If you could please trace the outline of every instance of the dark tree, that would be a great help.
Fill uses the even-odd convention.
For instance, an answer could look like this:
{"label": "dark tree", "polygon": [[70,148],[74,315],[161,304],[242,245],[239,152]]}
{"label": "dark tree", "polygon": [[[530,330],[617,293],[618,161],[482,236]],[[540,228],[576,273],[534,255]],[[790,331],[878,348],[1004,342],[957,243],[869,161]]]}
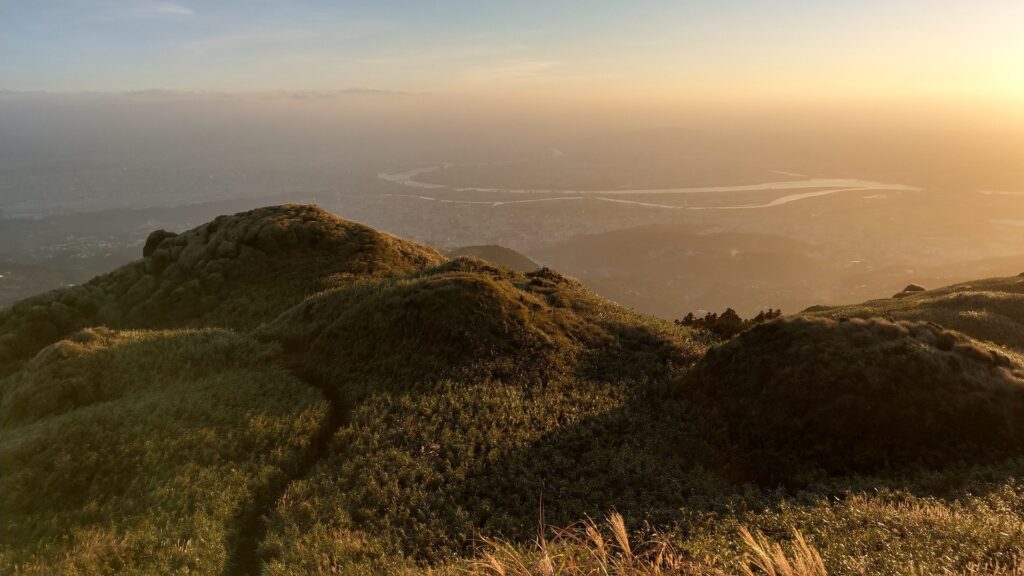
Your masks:
{"label": "dark tree", "polygon": [[705,330],[720,339],[727,340],[748,329],[755,325],[782,317],[782,311],[769,308],[758,313],[754,318],[744,319],[732,308],[727,308],[721,315],[711,312],[707,313],[702,317],[697,317],[691,312],[681,319],[675,320],[676,324]]}

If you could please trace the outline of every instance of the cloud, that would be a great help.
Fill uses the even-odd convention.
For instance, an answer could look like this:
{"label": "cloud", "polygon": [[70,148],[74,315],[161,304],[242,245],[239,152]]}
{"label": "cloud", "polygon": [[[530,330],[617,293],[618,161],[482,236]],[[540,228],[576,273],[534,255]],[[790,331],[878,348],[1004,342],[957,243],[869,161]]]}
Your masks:
{"label": "cloud", "polygon": [[384,21],[344,20],[340,21],[303,21],[294,22],[283,22],[250,26],[224,31],[218,34],[190,39],[179,45],[182,51],[193,54],[201,54],[217,51],[227,51],[243,47],[247,48],[258,45],[311,44],[323,46],[371,36],[392,28],[394,24]]}
{"label": "cloud", "polygon": [[185,6],[171,2],[165,2],[155,1],[153,2],[147,2],[150,12],[157,15],[178,16],[190,16],[194,14],[193,10]]}
{"label": "cloud", "polygon": [[522,44],[490,44],[475,43],[469,44],[435,45],[414,50],[408,49],[393,51],[384,51],[372,57],[361,58],[360,61],[369,64],[382,64],[405,63],[413,60],[423,62],[446,62],[477,61],[483,58],[506,56],[527,51],[529,46]]}
{"label": "cloud", "polygon": [[189,40],[181,45],[183,51],[194,54],[202,54],[213,50],[228,49],[255,44],[270,44],[287,43],[315,38],[317,34],[310,30],[291,28],[258,28]]}
{"label": "cloud", "polygon": [[509,60],[486,65],[478,66],[465,70],[463,74],[464,80],[470,83],[497,82],[520,82],[529,81],[549,76],[565,63],[557,61],[521,59],[523,60]]}
{"label": "cloud", "polygon": [[99,4],[102,11],[101,18],[119,20],[166,18],[178,18],[194,16],[195,11],[184,5],[176,2],[165,0],[108,0]]}

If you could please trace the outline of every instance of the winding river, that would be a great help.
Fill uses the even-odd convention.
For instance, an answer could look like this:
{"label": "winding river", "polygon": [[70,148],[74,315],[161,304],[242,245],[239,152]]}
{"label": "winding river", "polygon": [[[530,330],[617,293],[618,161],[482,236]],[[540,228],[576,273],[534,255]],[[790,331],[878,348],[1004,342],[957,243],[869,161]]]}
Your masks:
{"label": "winding river", "polygon": [[[483,187],[457,187],[421,181],[418,177],[455,165],[441,164],[400,171],[382,172],[378,174],[378,179],[418,190],[418,194],[397,195],[428,201],[456,204],[469,204],[499,206],[513,204],[580,200],[586,198],[594,200],[674,210],[727,210],[775,207],[803,200],[845,192],[868,191],[887,191],[902,192],[923,190],[914,186],[876,181],[845,178],[810,178],[742,185],[708,186],[638,189],[615,189],[593,190],[506,188]],[[621,197],[635,195],[672,195],[776,191],[791,191],[810,190],[781,196],[766,203],[723,206],[689,206],[632,200]],[[502,200],[496,201],[447,199],[422,193],[428,190],[448,190],[465,193],[528,195],[543,195],[547,197],[516,200]]]}

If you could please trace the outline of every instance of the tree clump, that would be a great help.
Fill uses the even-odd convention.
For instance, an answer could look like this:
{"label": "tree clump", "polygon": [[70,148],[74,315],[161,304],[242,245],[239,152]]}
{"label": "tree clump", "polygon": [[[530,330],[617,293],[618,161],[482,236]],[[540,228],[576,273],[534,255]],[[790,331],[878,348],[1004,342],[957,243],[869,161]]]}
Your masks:
{"label": "tree clump", "polygon": [[721,315],[711,312],[706,313],[703,317],[699,317],[690,312],[684,318],[674,321],[678,325],[693,328],[701,329],[713,335],[719,339],[727,340],[756,325],[782,317],[782,311],[770,308],[760,311],[755,317],[746,319],[740,317],[738,313],[731,308],[727,308]]}

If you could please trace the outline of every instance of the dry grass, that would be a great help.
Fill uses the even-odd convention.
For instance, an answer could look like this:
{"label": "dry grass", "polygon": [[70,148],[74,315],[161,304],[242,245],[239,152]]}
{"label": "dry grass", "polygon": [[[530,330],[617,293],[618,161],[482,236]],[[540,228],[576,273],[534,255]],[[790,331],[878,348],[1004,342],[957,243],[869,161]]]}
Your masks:
{"label": "dry grass", "polygon": [[803,535],[798,530],[793,529],[793,542],[788,553],[780,544],[773,542],[758,531],[752,533],[745,527],[740,529],[740,536],[749,550],[744,556],[740,572],[746,576],[827,576],[827,571],[821,556],[817,550],[807,542]]}
{"label": "dry grass", "polygon": [[[590,519],[571,528],[556,530],[550,539],[542,531],[532,546],[523,547],[504,540],[483,538],[476,558],[460,565],[429,571],[432,576],[787,576],[828,576],[829,572],[819,550],[796,528],[791,528],[792,540],[785,543],[774,541],[759,531],[741,527],[737,535],[745,551],[734,565],[724,565],[719,558],[690,558],[676,546],[668,535],[654,532],[646,536],[630,536],[621,515],[612,512],[601,525]],[[973,563],[959,570],[945,569],[938,571],[908,565],[897,573],[909,576],[1024,576],[1024,562],[1018,559],[1008,563]],[[878,574],[865,567],[860,574]]]}
{"label": "dry grass", "polygon": [[553,576],[595,574],[614,576],[636,575],[717,574],[701,568],[699,564],[688,560],[678,552],[668,538],[657,534],[644,540],[632,541],[621,514],[611,513],[602,524],[588,520],[570,528],[555,530],[551,539],[542,530],[533,546],[525,548],[503,540],[483,538],[478,556],[465,566],[453,570],[454,574],[508,576]]}
{"label": "dry grass", "polygon": [[747,549],[737,566],[723,566],[713,558],[690,558],[676,546],[668,535],[656,532],[631,536],[621,515],[612,512],[602,524],[589,519],[569,528],[556,530],[550,539],[543,530],[532,546],[524,547],[503,540],[483,538],[476,558],[460,566],[441,570],[437,574],[459,574],[473,576],[712,576],[828,576],[820,553],[797,531],[793,529],[793,542],[785,545],[771,541],[761,533],[742,529],[739,535]]}

